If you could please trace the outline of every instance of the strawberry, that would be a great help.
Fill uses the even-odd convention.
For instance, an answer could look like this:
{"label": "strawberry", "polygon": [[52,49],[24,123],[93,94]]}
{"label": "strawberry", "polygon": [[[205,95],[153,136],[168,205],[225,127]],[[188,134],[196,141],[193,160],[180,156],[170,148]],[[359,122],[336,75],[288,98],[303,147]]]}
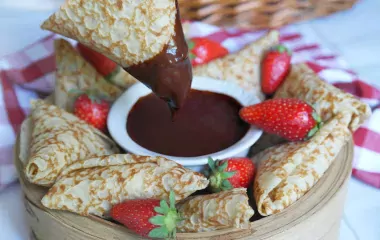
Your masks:
{"label": "strawberry", "polygon": [[108,101],[94,97],[95,96],[88,92],[82,94],[75,100],[74,105],[74,114],[79,118],[83,120],[97,128],[102,131],[106,130],[107,117],[110,109],[110,105]]}
{"label": "strawberry", "polygon": [[93,65],[96,70],[108,80],[110,80],[117,75],[120,70],[120,67],[114,62],[102,54],[80,43],[78,43],[77,47],[82,56],[89,62]]}
{"label": "strawberry", "polygon": [[210,183],[209,187],[212,192],[218,192],[240,187],[247,188],[250,186],[253,179],[255,170],[255,166],[252,160],[248,158],[233,158],[221,161],[215,161],[214,162],[212,158],[208,158],[208,163],[211,173],[210,178],[209,176]]}
{"label": "strawberry", "polygon": [[261,83],[262,87],[262,91],[266,94],[270,95],[274,93],[280,85],[285,79],[290,70],[291,54],[289,50],[283,45],[278,45],[270,50],[265,56],[262,63],[262,81]]}
{"label": "strawberry", "polygon": [[121,223],[131,230],[144,237],[159,238],[175,238],[177,221],[181,221],[178,212],[175,207],[175,197],[173,192],[171,190],[169,199],[170,207],[165,200],[147,199],[142,199],[128,200],[122,203],[113,206],[110,212],[111,217],[116,221]]}
{"label": "strawberry", "polygon": [[314,109],[314,108],[302,100],[289,98],[290,99],[271,99],[251,106],[245,107],[240,110],[240,117],[245,121],[250,124],[256,125],[257,127],[261,128],[266,132],[278,135],[290,141],[295,141],[306,140],[315,134],[320,128],[322,124],[319,116]]}
{"label": "strawberry", "polygon": [[210,40],[206,38],[193,38],[189,40],[188,41],[188,45],[190,54],[190,58],[193,66],[195,66],[207,63],[214,59],[222,57],[228,54],[228,50],[222,46],[222,45],[217,42]]}

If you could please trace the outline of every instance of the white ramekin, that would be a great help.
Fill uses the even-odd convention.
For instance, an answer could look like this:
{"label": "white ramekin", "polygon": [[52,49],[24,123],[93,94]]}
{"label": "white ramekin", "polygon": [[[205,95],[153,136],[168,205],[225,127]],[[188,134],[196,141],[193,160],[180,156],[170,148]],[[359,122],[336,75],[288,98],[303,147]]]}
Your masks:
{"label": "white ramekin", "polygon": [[[169,156],[153,152],[139,145],[131,139],[126,129],[128,116],[130,111],[136,102],[142,97],[151,93],[151,90],[141,83],[136,83],[121,95],[114,103],[110,110],[108,118],[108,129],[113,139],[123,148],[130,153],[146,156],[156,156],[160,155],[177,162],[193,170],[200,171],[207,163],[208,156],[214,159],[224,159],[232,157],[242,157],[247,155],[250,147],[258,140],[263,131],[253,126],[251,126],[243,138],[233,145],[221,151],[206,155],[193,157],[185,157]],[[201,90],[224,94],[230,96],[238,101],[242,106],[246,106],[258,103],[259,99],[254,95],[244,90],[236,84],[230,82],[217,80],[206,77],[200,77],[194,76],[192,84],[192,89]]]}

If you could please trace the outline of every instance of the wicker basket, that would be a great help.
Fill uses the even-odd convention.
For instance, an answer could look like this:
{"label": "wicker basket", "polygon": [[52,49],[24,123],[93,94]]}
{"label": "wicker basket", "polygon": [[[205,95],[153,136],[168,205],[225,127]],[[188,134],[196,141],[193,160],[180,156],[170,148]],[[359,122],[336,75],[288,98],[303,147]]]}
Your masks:
{"label": "wicker basket", "polygon": [[258,29],[271,28],[276,28],[291,23],[307,19],[328,15],[335,12],[351,8],[357,0],[178,0],[179,2],[182,18],[188,20],[195,20],[216,25],[247,27]]}

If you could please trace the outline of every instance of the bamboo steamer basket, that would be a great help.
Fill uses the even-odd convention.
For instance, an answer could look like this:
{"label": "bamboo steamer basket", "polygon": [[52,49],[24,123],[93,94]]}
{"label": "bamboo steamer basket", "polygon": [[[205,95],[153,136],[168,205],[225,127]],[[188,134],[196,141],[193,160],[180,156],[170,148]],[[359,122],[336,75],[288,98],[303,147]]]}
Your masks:
{"label": "bamboo steamer basket", "polygon": [[351,8],[358,0],[178,0],[182,19],[201,21],[211,24],[222,26],[229,26],[233,25],[241,27],[247,27],[255,29],[274,28],[284,26],[284,25],[300,21],[328,15],[339,11]]}
{"label": "bamboo steamer basket", "polygon": [[[337,240],[339,236],[340,221],[343,211],[348,182],[351,172],[351,164],[353,156],[353,144],[351,139],[342,149],[338,156],[325,174],[312,189],[295,203],[282,212],[268,217],[262,218],[251,223],[250,229],[242,230],[231,228],[217,231],[202,233],[183,233],[177,234],[177,239],[208,239],[221,240],[234,239],[277,240]],[[69,212],[48,210],[39,202],[48,189],[30,183],[25,179],[22,162],[19,158],[19,139],[17,139],[14,156],[14,161],[19,174],[20,182],[23,190],[27,221],[31,228],[32,238],[40,240],[107,240],[111,239],[116,240],[139,239],[139,237],[123,226],[99,218],[94,216],[84,217]],[[259,215],[256,210],[255,216]]]}

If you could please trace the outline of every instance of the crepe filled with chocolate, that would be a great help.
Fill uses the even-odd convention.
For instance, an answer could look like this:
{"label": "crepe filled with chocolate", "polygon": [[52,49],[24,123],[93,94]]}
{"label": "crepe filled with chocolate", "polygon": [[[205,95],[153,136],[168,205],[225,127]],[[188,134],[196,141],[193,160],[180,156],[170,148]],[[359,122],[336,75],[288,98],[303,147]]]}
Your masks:
{"label": "crepe filled with chocolate", "polygon": [[52,209],[66,210],[77,213],[81,215],[96,215],[102,217],[107,217],[109,211],[113,205],[129,199],[164,199],[168,200],[171,189],[175,194],[177,201],[184,199],[194,192],[206,188],[208,184],[208,179],[201,174],[184,167],[175,162],[162,157],[146,157],[128,154],[116,154],[95,158],[89,159],[77,162],[66,168],[60,175],[57,181],[54,185],[42,199],[42,204],[46,207]]}
{"label": "crepe filled with chocolate", "polygon": [[55,32],[76,40],[103,54],[121,66],[134,77],[152,89],[158,96],[166,101],[173,108],[181,107],[191,86],[192,74],[191,64],[188,55],[188,48],[182,30],[177,2],[173,0],[167,0],[157,1],[153,0],[139,1],[124,0],[120,1],[103,0],[105,1],[88,0],[84,3],[78,0],[67,0],[58,11],[42,24],[42,28]]}
{"label": "crepe filled with chocolate", "polygon": [[[23,125],[23,132],[22,137],[31,137],[28,141],[28,145],[22,144],[21,157],[25,163],[25,177],[32,183],[44,186],[51,186],[55,181],[57,177],[63,169],[73,162],[92,157],[118,153],[119,151],[114,142],[106,137],[98,130],[71,114],[56,106],[48,104],[42,100],[34,100],[32,104],[31,123],[31,130],[28,125]],[[29,129],[31,132],[27,133]]]}
{"label": "crepe filled with chocolate", "polygon": [[369,106],[353,96],[338,89],[322,80],[305,64],[297,64],[292,66],[292,70],[287,78],[277,91],[274,98],[298,98],[314,106],[316,111],[325,123],[319,131],[310,139],[306,141],[286,143],[274,146],[261,152],[253,157],[260,163],[254,184],[254,195],[258,208],[259,213],[264,216],[273,214],[282,211],[296,201],[312,188],[318,181],[329,167],[346,142],[352,138],[352,133],[369,117],[371,112]]}

